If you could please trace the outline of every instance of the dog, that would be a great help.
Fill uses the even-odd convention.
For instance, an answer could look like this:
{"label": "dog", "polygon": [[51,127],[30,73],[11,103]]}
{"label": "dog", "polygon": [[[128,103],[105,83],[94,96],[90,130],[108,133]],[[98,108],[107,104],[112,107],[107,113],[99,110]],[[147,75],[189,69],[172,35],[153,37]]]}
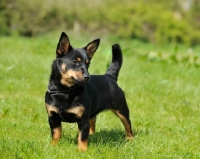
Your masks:
{"label": "dog", "polygon": [[69,38],[66,33],[62,32],[56,50],[56,58],[53,62],[49,82],[48,89],[45,94],[45,104],[52,137],[52,143],[53,145],[57,143],[61,137],[62,131],[61,122],[77,123],[79,132],[78,137],[78,149],[81,151],[86,151],[88,143],[89,134],[93,134],[95,130],[96,115],[104,110],[108,110],[109,109],[120,118],[125,128],[127,139],[131,140],[133,137],[129,115],[129,111],[124,93],[117,83],[118,74],[122,64],[122,52],[119,44],[112,45],[112,62],[104,75],[91,75],[87,72],[92,58],[100,43],[100,39],[94,40],[82,48],[74,48],[70,43]]}

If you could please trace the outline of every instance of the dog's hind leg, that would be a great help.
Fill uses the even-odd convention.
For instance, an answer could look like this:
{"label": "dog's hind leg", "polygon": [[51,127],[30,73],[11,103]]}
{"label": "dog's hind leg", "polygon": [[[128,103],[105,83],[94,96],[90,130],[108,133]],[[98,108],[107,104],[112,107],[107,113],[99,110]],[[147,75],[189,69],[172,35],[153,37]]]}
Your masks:
{"label": "dog's hind leg", "polygon": [[112,110],[121,120],[125,128],[126,133],[126,137],[128,140],[132,140],[133,139],[133,135],[131,127],[131,123],[129,117],[129,112],[128,108],[122,111],[118,110],[116,110],[112,109]]}
{"label": "dog's hind leg", "polygon": [[90,124],[90,128],[89,133],[91,135],[95,133],[95,127],[96,121],[96,117],[94,117],[89,120]]}

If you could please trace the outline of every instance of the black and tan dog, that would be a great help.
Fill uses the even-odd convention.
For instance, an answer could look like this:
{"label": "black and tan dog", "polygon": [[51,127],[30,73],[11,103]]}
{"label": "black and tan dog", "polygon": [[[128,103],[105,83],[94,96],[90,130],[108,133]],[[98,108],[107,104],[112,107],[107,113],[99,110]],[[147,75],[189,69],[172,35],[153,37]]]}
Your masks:
{"label": "black and tan dog", "polygon": [[73,48],[70,43],[68,36],[63,32],[61,35],[56,51],[56,59],[53,61],[48,90],[45,95],[45,99],[47,114],[52,136],[52,144],[56,144],[61,137],[62,129],[61,122],[77,123],[79,131],[78,142],[78,147],[80,151],[85,151],[87,147],[89,134],[93,134],[95,130],[96,115],[103,110],[111,109],[121,120],[126,130],[127,139],[132,139],[133,137],[129,115],[129,111],[124,94],[120,87],[117,84],[117,78],[122,62],[122,54],[119,44],[112,45],[112,62],[105,75],[90,75],[88,72],[88,68],[91,60],[100,43],[99,39],[94,40],[82,48]]}

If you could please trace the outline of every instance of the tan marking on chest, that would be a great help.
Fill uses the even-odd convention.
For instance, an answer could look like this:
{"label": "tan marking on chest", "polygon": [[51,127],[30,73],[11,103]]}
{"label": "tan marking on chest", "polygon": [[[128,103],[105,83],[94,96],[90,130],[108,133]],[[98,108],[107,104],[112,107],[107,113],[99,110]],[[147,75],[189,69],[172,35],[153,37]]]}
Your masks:
{"label": "tan marking on chest", "polygon": [[75,115],[77,118],[81,118],[85,110],[85,108],[81,105],[82,106],[78,106],[70,108],[66,110],[67,113],[71,113]]}
{"label": "tan marking on chest", "polygon": [[52,105],[46,104],[44,105],[46,105],[46,109],[49,116],[52,116],[52,112],[58,113],[59,112],[58,108]]}

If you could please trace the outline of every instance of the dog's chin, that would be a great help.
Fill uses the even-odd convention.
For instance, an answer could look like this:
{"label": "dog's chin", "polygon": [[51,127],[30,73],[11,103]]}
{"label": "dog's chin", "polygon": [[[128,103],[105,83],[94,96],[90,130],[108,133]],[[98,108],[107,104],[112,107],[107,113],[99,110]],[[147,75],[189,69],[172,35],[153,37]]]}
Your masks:
{"label": "dog's chin", "polygon": [[84,85],[87,81],[78,79],[76,79],[73,77],[71,77],[76,84],[80,85]]}

